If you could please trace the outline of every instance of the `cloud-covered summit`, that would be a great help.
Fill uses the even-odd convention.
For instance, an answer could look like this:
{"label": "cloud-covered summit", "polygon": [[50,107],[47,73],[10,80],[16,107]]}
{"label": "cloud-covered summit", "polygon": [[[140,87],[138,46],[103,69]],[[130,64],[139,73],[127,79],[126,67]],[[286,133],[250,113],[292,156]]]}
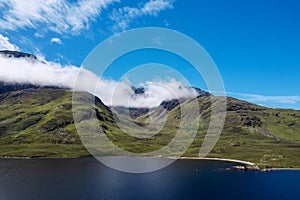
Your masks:
{"label": "cloud-covered summit", "polygon": [[[91,72],[73,65],[63,66],[57,63],[45,61],[47,60],[40,61],[35,58],[29,57],[20,57],[16,58],[13,56],[6,56],[0,53],[0,81],[2,82],[26,84],[31,84],[41,86],[57,86],[82,91],[88,91],[99,97],[106,105],[133,107],[156,107],[162,102],[166,100],[191,97],[196,94],[194,89],[182,86],[182,84],[174,79],[157,82],[149,81],[142,84],[145,90],[142,94],[135,94],[133,87],[125,83],[112,80],[108,80],[97,76]],[[79,73],[80,73],[84,80],[76,84],[76,80]]]}

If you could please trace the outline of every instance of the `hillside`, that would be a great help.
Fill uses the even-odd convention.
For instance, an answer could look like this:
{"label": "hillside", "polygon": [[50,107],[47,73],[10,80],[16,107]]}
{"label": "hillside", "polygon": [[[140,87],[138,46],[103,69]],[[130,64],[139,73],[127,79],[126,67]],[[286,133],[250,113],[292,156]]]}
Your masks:
{"label": "hillside", "polygon": [[[22,86],[14,87],[8,84],[2,84],[0,95],[0,156],[33,157],[74,157],[90,155],[83,146],[75,128],[72,113],[72,91],[51,87]],[[279,109],[272,109],[259,106],[233,98],[228,98],[227,114],[225,127],[217,144],[208,156],[214,157],[240,159],[257,163],[261,166],[270,167],[300,167],[299,157],[300,153],[300,111]],[[163,102],[162,106],[167,109],[168,117],[165,128],[151,139],[139,139],[123,134],[116,124],[111,110],[102,103],[100,99],[96,98],[95,109],[98,121],[105,133],[113,143],[124,149],[134,152],[150,152],[166,145],[174,135],[178,126],[180,110],[176,102]],[[201,122],[196,138],[184,156],[197,156],[208,126],[210,115],[210,99],[218,97],[203,96],[199,95],[198,99],[201,112],[200,114]],[[131,114],[139,125],[147,124],[147,119],[158,111],[157,109],[147,110],[132,109]],[[80,125],[85,126],[90,122],[84,116]],[[105,149],[101,152],[112,156],[116,153]],[[83,98],[92,96],[86,93],[80,93]]]}

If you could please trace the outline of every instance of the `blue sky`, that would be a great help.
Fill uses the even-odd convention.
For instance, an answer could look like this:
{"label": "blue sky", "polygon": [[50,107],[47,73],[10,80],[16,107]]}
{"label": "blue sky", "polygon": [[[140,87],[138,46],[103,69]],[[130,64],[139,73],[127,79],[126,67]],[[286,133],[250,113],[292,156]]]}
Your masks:
{"label": "blue sky", "polygon": [[[35,0],[14,0],[10,1],[0,0],[0,48],[13,49],[42,55],[49,61],[58,62],[64,65],[69,64],[80,66],[84,59],[92,49],[102,41],[117,33],[139,27],[164,27],[179,31],[191,37],[201,44],[210,55],[218,67],[223,78],[226,90],[229,96],[233,96],[266,106],[300,109],[300,2],[296,0],[255,0],[251,1],[231,0],[226,1],[220,0],[149,0],[133,1],[115,0],[59,0],[45,1]],[[140,64],[153,61],[160,62],[164,64],[176,65],[184,70],[186,65],[183,61],[169,62],[153,53],[146,59],[134,60],[134,56],[124,59],[128,65]],[[116,67],[107,76],[115,80],[121,76],[116,69],[125,70],[127,66],[121,63],[116,63]],[[195,86],[206,89],[202,80],[186,71],[189,81]]]}

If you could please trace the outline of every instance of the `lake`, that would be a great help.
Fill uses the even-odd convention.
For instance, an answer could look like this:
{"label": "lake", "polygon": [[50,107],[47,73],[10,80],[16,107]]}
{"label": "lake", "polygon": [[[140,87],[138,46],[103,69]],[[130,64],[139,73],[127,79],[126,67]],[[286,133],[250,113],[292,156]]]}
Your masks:
{"label": "lake", "polygon": [[109,168],[103,165],[93,158],[81,158],[77,159],[30,159],[26,160],[18,159],[4,159],[0,160],[0,200],[27,199],[40,199],[44,200],[51,199],[140,199],[150,200],[169,199],[175,200],[190,199],[294,199],[300,199],[300,171],[288,171],[288,170],[265,172],[221,171],[220,168],[232,167],[232,163],[216,161],[198,160],[178,160],[171,165],[161,170],[144,174],[130,174],[117,171]]}

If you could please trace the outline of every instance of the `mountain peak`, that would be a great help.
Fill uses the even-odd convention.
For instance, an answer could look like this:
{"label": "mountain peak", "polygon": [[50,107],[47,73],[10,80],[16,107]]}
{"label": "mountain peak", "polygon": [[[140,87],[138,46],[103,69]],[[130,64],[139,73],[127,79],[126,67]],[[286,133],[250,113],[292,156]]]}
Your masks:
{"label": "mountain peak", "polygon": [[204,90],[200,89],[196,87],[190,87],[195,90],[197,94],[197,97],[205,97],[212,96],[212,94]]}
{"label": "mountain peak", "polygon": [[0,52],[0,56],[3,56],[9,58],[28,58],[32,59],[37,60],[37,57],[35,55],[27,53],[16,51],[5,50],[1,50]]}
{"label": "mountain peak", "polygon": [[[197,97],[205,97],[212,96],[212,94],[208,92],[203,90],[196,87],[189,87],[194,90],[195,90]],[[143,95],[145,92],[145,88],[141,87],[137,88],[136,87],[132,87],[133,90],[135,95]]]}

